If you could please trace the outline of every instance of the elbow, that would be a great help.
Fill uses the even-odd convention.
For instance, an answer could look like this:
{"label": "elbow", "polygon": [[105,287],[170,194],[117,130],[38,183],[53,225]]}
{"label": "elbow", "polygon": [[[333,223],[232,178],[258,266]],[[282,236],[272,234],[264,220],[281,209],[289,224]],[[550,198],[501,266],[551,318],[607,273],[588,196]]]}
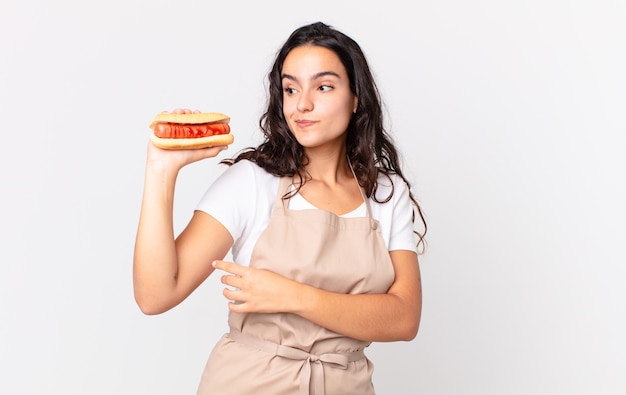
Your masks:
{"label": "elbow", "polygon": [[368,340],[374,341],[393,342],[400,341],[404,341],[409,342],[416,338],[418,331],[420,322],[408,319],[397,323],[393,326],[387,326],[376,336],[372,339]]}
{"label": "elbow", "polygon": [[419,331],[421,320],[422,312],[422,308],[421,297],[419,302],[415,305],[411,309],[407,315],[407,319],[404,326],[405,330],[403,340],[408,341],[412,341],[417,335]]}
{"label": "elbow", "polygon": [[411,341],[415,339],[419,331],[420,324],[421,318],[421,309],[419,309],[417,314],[407,314],[406,318],[403,323],[399,328],[398,332],[398,336],[399,340],[404,341]]}
{"label": "elbow", "polygon": [[149,303],[141,302],[137,300],[137,304],[140,310],[143,314],[151,316],[152,315],[157,315],[162,313],[162,311],[155,306]]}
{"label": "elbow", "polygon": [[133,288],[134,299],[141,312],[146,315],[157,315],[165,312],[171,309],[175,304],[175,295],[173,291],[165,290],[165,287],[143,283],[138,281],[135,281]]}
{"label": "elbow", "polygon": [[151,316],[156,315],[158,315],[164,312],[164,310],[161,310],[148,305],[140,304],[138,304],[140,311],[145,315]]}
{"label": "elbow", "polygon": [[401,340],[406,341],[410,341],[414,340],[418,333],[419,329],[419,320],[417,320],[407,325],[405,329],[401,335]]}
{"label": "elbow", "polygon": [[169,309],[162,304],[158,302],[155,298],[151,297],[143,296],[135,294],[135,300],[141,312],[146,315],[158,315],[167,311]]}
{"label": "elbow", "polygon": [[361,340],[384,342],[411,341],[415,339],[419,330],[419,319],[415,319],[411,317],[403,317],[397,320],[391,325],[388,324],[381,326],[377,332],[372,334],[373,336],[361,338]]}

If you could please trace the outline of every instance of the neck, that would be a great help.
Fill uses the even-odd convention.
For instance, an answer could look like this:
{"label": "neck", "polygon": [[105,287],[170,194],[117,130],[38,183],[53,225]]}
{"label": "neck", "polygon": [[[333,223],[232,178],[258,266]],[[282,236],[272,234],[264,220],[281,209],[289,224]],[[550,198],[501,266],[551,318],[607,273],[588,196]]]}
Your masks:
{"label": "neck", "polygon": [[310,150],[305,152],[308,162],[303,169],[303,178],[321,181],[332,184],[339,182],[348,178],[352,178],[353,176],[346,154],[345,147],[343,147],[339,150],[334,152],[311,152]]}

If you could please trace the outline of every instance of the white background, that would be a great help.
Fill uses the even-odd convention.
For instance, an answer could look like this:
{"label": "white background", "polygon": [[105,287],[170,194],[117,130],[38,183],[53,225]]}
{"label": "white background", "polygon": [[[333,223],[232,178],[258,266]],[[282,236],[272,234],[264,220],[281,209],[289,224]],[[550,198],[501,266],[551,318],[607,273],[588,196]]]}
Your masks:
{"label": "white background", "polygon": [[[0,0],[0,185],[0,394],[193,394],[210,349],[226,328],[226,307],[217,278],[211,278],[180,306],[160,316],[142,316],[132,297],[132,255],[142,189],[148,123],[155,113],[180,106],[229,113],[236,142],[222,157],[259,142],[258,119],[265,105],[264,79],[276,51],[294,28],[320,19],[356,38],[368,56],[384,97],[390,130],[403,151],[406,169],[429,220],[429,248],[422,258],[424,306],[421,330],[414,342],[372,344],[368,354],[376,366],[374,381],[380,394],[476,395],[529,394],[626,394],[626,302],[625,204],[626,6],[622,0],[474,1],[455,0],[395,1],[176,1],[82,1]],[[224,169],[213,159],[184,168],[177,187],[176,226],[181,229],[207,185]]]}

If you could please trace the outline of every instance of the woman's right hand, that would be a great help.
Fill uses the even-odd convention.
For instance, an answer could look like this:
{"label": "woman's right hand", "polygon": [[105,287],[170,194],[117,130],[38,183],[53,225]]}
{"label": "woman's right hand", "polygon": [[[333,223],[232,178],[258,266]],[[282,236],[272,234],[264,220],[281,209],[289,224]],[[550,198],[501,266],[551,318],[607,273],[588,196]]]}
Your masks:
{"label": "woman's right hand", "polygon": [[[149,163],[153,163],[157,162],[177,170],[191,163],[204,159],[215,157],[222,151],[228,148],[228,146],[218,146],[199,149],[183,149],[173,150],[161,149],[150,142],[148,143],[147,162]],[[192,111],[192,110],[185,108],[176,108],[171,112],[176,114],[185,113],[200,113],[199,110]],[[167,113],[167,111],[163,111],[163,113]]]}

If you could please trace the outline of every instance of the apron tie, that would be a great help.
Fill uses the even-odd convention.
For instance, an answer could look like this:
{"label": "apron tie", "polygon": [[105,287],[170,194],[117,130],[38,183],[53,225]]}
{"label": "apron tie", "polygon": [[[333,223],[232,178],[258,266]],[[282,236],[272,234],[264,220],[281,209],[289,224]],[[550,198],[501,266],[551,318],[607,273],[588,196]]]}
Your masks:
{"label": "apron tie", "polygon": [[228,337],[236,341],[249,346],[269,353],[273,355],[295,360],[304,361],[300,378],[300,395],[309,395],[309,386],[312,381],[312,395],[324,395],[325,391],[324,384],[324,365],[335,368],[343,369],[347,369],[349,362],[357,361],[365,357],[363,350],[344,353],[327,353],[319,355],[312,354],[299,349],[263,340],[250,336],[244,335],[239,331],[232,329],[228,335]]}

